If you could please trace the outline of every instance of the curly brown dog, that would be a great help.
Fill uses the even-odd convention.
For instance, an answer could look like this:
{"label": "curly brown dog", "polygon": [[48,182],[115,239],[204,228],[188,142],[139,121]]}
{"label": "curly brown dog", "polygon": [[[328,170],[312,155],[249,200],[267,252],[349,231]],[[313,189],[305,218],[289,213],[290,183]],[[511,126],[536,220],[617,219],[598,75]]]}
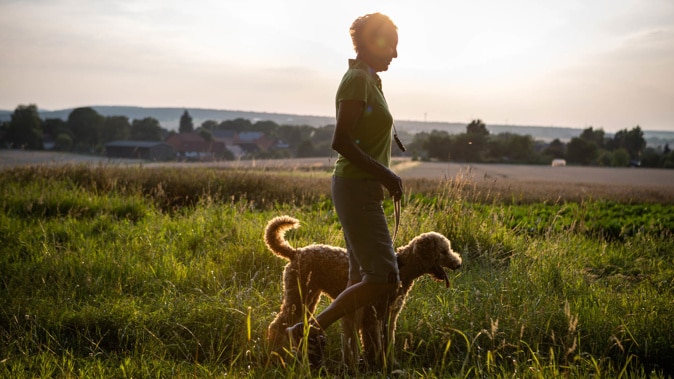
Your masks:
{"label": "curly brown dog", "polygon": [[[290,261],[285,267],[283,275],[283,299],[280,311],[268,328],[268,339],[273,350],[279,352],[287,345],[288,339],[284,329],[303,320],[306,314],[312,315],[323,293],[333,299],[345,289],[348,279],[348,257],[345,249],[333,246],[316,244],[300,248],[294,248],[283,238],[287,230],[299,227],[299,221],[289,216],[281,216],[270,220],[265,231],[265,243],[273,253]],[[457,269],[462,265],[462,258],[451,249],[450,241],[440,234],[433,232],[418,235],[407,245],[397,249],[397,258],[401,283],[395,294],[363,310],[362,320],[359,327],[365,362],[372,366],[381,367],[394,361],[388,347],[393,346],[397,317],[404,305],[406,296],[417,278],[425,274],[431,275],[434,279],[445,282],[449,287],[449,280],[444,268]],[[344,343],[344,359],[351,367],[358,358],[358,343],[354,333],[356,328],[343,321]]]}

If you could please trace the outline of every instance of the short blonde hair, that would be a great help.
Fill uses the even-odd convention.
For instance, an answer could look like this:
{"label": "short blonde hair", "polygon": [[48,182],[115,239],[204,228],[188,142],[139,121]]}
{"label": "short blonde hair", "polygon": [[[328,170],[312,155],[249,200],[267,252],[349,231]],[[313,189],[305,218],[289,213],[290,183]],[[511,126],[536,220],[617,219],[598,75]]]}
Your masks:
{"label": "short blonde hair", "polygon": [[[358,53],[365,45],[365,40],[372,33],[376,32],[381,29],[384,25],[388,25],[397,30],[397,27],[389,17],[381,13],[377,12],[358,17],[352,24],[349,30],[353,44],[354,50]],[[369,30],[368,35],[366,35],[366,30]]]}

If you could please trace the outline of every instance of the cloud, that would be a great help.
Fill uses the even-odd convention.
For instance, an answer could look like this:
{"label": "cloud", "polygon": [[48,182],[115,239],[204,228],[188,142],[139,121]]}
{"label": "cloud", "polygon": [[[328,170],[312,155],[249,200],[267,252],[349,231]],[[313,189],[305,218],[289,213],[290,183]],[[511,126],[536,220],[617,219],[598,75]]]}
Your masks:
{"label": "cloud", "polygon": [[403,118],[420,118],[428,111],[429,119],[453,121],[479,117],[489,120],[575,126],[594,125],[621,128],[636,122],[665,128],[674,118],[671,112],[674,62],[672,58],[674,7],[669,0],[599,0],[590,3],[577,0],[541,3],[533,0],[461,2],[389,2],[373,5],[353,0],[331,3],[297,0],[284,1],[200,0],[189,2],[173,0],[122,0],[100,1],[68,0],[0,1],[0,107],[12,108],[19,102],[34,102],[49,108],[87,104],[178,105],[305,113],[329,115],[334,113],[333,95],[352,51],[347,29],[355,17],[378,10],[389,14],[400,27],[399,57],[382,77],[393,112]]}

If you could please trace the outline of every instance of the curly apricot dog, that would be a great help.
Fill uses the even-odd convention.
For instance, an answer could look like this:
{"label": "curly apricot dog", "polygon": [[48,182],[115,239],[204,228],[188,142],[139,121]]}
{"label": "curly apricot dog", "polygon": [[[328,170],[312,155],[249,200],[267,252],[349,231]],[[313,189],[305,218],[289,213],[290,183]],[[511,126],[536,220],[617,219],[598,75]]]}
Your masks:
{"label": "curly apricot dog", "polygon": [[[306,313],[312,315],[323,293],[333,299],[345,289],[348,278],[348,258],[345,249],[333,246],[316,244],[300,248],[294,248],[288,244],[284,237],[287,230],[299,227],[299,221],[289,216],[281,216],[270,220],[265,231],[265,243],[273,253],[290,261],[285,267],[283,275],[283,299],[280,311],[268,328],[268,339],[273,350],[281,351],[288,341],[285,329],[304,319]],[[407,245],[397,249],[397,259],[401,284],[395,294],[371,306],[364,309],[360,325],[356,328],[347,321],[343,323],[344,345],[343,353],[345,362],[352,367],[358,357],[358,344],[354,330],[359,329],[363,347],[365,364],[376,367],[389,366],[394,362],[389,346],[393,346],[397,317],[404,305],[406,296],[417,278],[425,274],[430,274],[435,280],[444,281],[448,287],[450,283],[444,268],[457,269],[462,265],[462,258],[451,249],[450,241],[440,234],[433,232],[418,235]]]}

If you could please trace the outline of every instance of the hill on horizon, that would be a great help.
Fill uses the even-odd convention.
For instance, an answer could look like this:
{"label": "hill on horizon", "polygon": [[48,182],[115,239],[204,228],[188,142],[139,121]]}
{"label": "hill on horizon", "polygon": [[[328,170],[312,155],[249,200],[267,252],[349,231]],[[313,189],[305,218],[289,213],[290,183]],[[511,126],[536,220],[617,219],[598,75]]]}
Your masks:
{"label": "hill on horizon", "polygon": [[[194,125],[199,126],[203,121],[214,120],[219,122],[239,118],[249,119],[253,122],[260,121],[272,121],[280,125],[308,125],[316,128],[335,123],[334,117],[263,112],[194,108],[170,107],[106,106],[90,106],[103,116],[126,116],[130,119],[141,119],[147,117],[152,117],[158,120],[163,127],[169,130],[177,130],[181,116],[186,109],[193,119]],[[542,126],[490,124],[484,119],[488,129],[493,135],[506,132],[523,135],[530,135],[535,139],[548,142],[556,138],[564,142],[568,142],[572,138],[580,135],[582,128]],[[400,120],[395,122],[399,131],[413,134],[435,130],[445,131],[451,134],[465,133],[466,123],[428,121]],[[662,146],[667,143],[674,145],[674,131],[660,131],[644,130],[644,136],[648,145],[653,147]],[[54,118],[67,119],[73,108],[58,110],[39,110],[41,119]],[[0,110],[0,121],[8,121],[13,111]],[[614,133],[606,132],[607,137]]]}

